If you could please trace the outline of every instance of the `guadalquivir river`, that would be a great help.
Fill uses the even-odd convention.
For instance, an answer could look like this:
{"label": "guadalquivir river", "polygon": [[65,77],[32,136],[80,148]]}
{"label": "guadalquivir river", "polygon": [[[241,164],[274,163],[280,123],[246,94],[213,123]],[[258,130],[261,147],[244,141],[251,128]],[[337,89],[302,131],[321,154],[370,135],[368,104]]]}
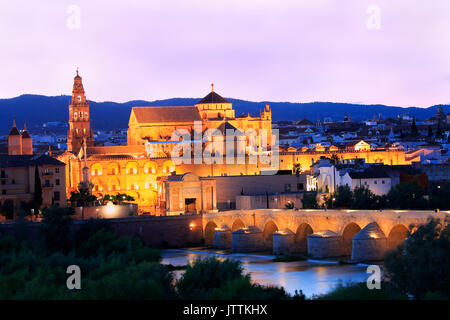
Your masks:
{"label": "guadalquivir river", "polygon": [[[240,260],[245,272],[250,274],[252,280],[263,285],[274,285],[284,287],[287,292],[294,294],[295,290],[301,289],[307,298],[329,292],[340,283],[345,284],[349,282],[365,282],[370,275],[366,273],[367,265],[359,264],[340,264],[336,261],[330,260],[313,260],[290,262],[273,262],[272,259],[276,257],[268,254],[255,254],[247,253],[243,254],[233,253],[229,253],[225,251],[200,248],[191,248],[187,249],[167,249],[161,250],[162,260],[162,264],[171,264],[175,266],[187,265],[199,257],[204,258],[214,256],[224,259],[229,258]],[[179,278],[185,270],[176,270],[174,275]]]}

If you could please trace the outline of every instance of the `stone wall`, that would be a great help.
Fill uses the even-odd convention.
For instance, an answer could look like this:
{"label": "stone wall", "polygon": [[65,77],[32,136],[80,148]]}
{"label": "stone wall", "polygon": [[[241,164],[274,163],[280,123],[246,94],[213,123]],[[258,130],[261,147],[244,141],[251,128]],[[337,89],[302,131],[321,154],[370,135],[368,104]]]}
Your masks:
{"label": "stone wall", "polygon": [[101,206],[83,207],[74,207],[75,213],[71,218],[79,220],[85,218],[83,219],[87,219],[94,218],[92,219],[102,218],[106,219],[117,218],[125,218],[131,216],[137,216],[138,212],[138,206],[133,203],[128,204],[114,205],[113,203]]}
{"label": "stone wall", "polygon": [[110,224],[114,231],[121,235],[137,235],[141,237],[147,245],[158,247],[182,247],[198,245],[202,243],[203,235],[202,219],[201,215],[185,215],[183,216],[169,216],[165,217],[153,216],[143,216],[120,219],[113,219],[109,220]]}
{"label": "stone wall", "polygon": [[[146,216],[132,217],[117,219],[105,219],[115,233],[122,236],[131,236],[136,235],[141,237],[146,245],[154,247],[169,247],[174,248],[201,245],[203,237],[202,217],[200,215],[171,216],[165,217]],[[27,222],[18,229],[16,223],[8,223],[0,224],[0,233],[13,234],[18,231],[29,240],[35,240],[39,235],[39,229],[42,223],[32,222]],[[75,233],[88,220],[74,220],[72,227],[71,234]]]}

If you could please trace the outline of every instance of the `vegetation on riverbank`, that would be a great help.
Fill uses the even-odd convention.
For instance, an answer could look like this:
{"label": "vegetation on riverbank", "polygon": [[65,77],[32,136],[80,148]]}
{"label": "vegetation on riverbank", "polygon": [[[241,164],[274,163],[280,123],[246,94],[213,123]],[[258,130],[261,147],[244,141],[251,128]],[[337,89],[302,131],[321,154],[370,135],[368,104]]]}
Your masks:
{"label": "vegetation on riverbank", "polygon": [[[41,232],[37,239],[29,240],[24,232],[23,221],[17,221],[14,234],[0,236],[0,300],[14,299],[154,299],[158,300],[177,299],[213,300],[228,299],[278,300],[305,299],[301,291],[293,296],[280,287],[264,286],[252,282],[250,276],[244,273],[241,263],[237,260],[216,258],[198,259],[189,265],[179,267],[160,264],[161,257],[159,249],[147,247],[139,237],[120,237],[113,233],[102,220],[93,220],[81,226],[75,234],[71,234],[71,209],[52,208],[44,211]],[[341,285],[328,294],[312,297],[319,300],[368,299],[450,299],[450,224],[431,219],[428,224],[421,226],[396,250],[387,255],[385,263],[386,278],[381,284],[381,290],[368,290],[366,283]],[[66,271],[69,265],[78,265],[81,270],[81,290],[67,290],[66,282],[69,275]],[[304,256],[278,256],[279,261],[297,261]],[[173,271],[184,269],[184,274],[176,281]]]}
{"label": "vegetation on riverbank", "polygon": [[431,300],[450,299],[450,224],[446,221],[431,219],[428,223],[419,227],[415,232],[411,234],[405,242],[394,250],[388,253],[385,259],[384,268],[386,272],[384,281],[381,282],[381,289],[375,289],[369,290],[366,283],[352,283],[345,285],[340,285],[328,294],[314,297],[320,300],[371,300],[386,299],[390,300],[405,299]]}
{"label": "vegetation on riverbank", "polygon": [[[14,235],[0,235],[0,300],[36,299],[40,300],[55,299],[111,300],[120,299],[154,299],[158,300],[177,299],[303,299],[304,295],[298,294],[293,297],[285,292],[283,288],[264,286],[252,283],[249,275],[245,275],[239,261],[229,259],[221,260],[214,258],[197,260],[191,265],[183,266],[186,270],[179,280],[174,280],[173,270],[180,270],[181,268],[160,263],[161,256],[159,249],[147,247],[138,237],[120,237],[109,230],[108,225],[101,220],[92,220],[85,224],[74,234],[70,235],[71,209],[52,208],[45,211],[41,232],[37,239],[29,240],[24,232],[23,221],[18,221]],[[70,265],[78,265],[81,270],[81,289],[68,290],[66,283],[69,276],[66,271]]]}

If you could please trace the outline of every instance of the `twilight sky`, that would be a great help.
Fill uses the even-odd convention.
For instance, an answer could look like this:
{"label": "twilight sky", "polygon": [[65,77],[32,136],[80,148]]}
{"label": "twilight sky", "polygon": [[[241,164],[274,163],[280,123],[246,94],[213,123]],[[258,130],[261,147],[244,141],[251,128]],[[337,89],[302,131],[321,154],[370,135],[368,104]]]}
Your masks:
{"label": "twilight sky", "polygon": [[99,101],[125,101],[137,99],[153,100],[175,97],[201,97],[209,93],[211,81],[215,83],[215,90],[223,96],[256,101],[266,100],[299,102],[322,101],[365,103],[380,103],[389,105],[426,107],[435,104],[450,104],[450,1],[444,0],[169,0],[128,0],[124,1],[74,0],[17,0],[11,1],[1,0],[0,5],[0,68],[2,76],[0,87],[0,98],[9,98],[25,93],[51,95],[70,94],[75,70],[79,67],[88,99]]}

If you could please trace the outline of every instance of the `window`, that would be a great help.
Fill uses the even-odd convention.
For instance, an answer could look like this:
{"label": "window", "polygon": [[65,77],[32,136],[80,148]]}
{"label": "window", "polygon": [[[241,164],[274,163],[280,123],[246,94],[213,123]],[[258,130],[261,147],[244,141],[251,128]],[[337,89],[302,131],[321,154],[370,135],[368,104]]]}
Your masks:
{"label": "window", "polygon": [[6,195],[6,190],[2,190],[2,194],[5,195]]}
{"label": "window", "polygon": [[55,173],[59,173],[59,171],[60,173],[59,168],[55,168]]}
{"label": "window", "polygon": [[59,201],[60,199],[60,192],[56,191],[54,193],[54,197],[53,197],[55,201]]}
{"label": "window", "polygon": [[303,190],[304,188],[304,184],[302,183],[298,183],[297,186],[297,190]]}
{"label": "window", "polygon": [[382,180],[382,184],[385,184],[385,182],[386,181]]}
{"label": "window", "polygon": [[285,192],[290,192],[291,190],[291,185],[289,184],[285,184],[284,186]]}
{"label": "window", "polygon": [[58,187],[60,185],[60,181],[61,180],[57,179],[56,178],[55,183]]}
{"label": "window", "polygon": [[376,181],[375,179],[374,184],[377,184],[377,180]]}

